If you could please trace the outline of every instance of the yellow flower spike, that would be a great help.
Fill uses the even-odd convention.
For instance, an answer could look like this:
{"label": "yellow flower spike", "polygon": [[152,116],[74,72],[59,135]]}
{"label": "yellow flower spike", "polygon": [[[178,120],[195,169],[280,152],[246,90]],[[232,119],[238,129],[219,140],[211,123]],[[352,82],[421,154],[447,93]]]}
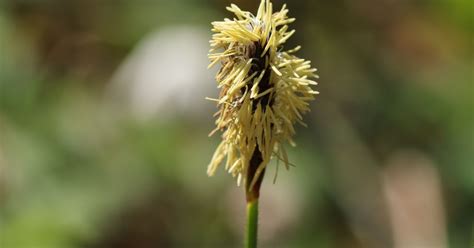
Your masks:
{"label": "yellow flower spike", "polygon": [[217,102],[219,110],[216,123],[217,129],[223,131],[221,143],[216,150],[208,169],[208,173],[211,177],[226,157],[225,167],[227,171],[237,178],[238,184],[242,181],[246,186],[247,200],[258,199],[260,185],[268,163],[273,157],[283,162],[287,169],[290,165],[283,143],[292,143],[292,137],[295,132],[293,125],[297,122],[305,125],[302,121],[302,115],[309,111],[308,102],[314,99],[316,92],[310,86],[318,84],[311,78],[317,78],[316,69],[312,68],[309,61],[299,58],[293,54],[301,49],[301,45],[286,51],[283,48],[284,43],[294,34],[294,30],[288,31],[288,25],[296,20],[287,16],[288,10],[284,4],[280,11],[274,12],[272,4],[269,0],[261,0],[256,16],[232,4],[226,9],[234,14],[234,18],[212,23],[214,33],[212,37],[209,58],[211,62],[210,67],[220,62],[221,68],[216,76],[218,87],[221,91],[218,99],[208,99]]}

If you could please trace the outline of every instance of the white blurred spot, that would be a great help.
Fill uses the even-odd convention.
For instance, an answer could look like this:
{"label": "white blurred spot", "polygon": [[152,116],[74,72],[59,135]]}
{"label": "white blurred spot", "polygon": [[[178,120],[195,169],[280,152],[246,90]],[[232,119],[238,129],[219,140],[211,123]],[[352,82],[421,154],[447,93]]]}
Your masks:
{"label": "white blurred spot", "polygon": [[187,26],[171,27],[160,29],[144,38],[123,62],[112,77],[110,91],[113,101],[121,101],[138,117],[147,119],[157,115],[161,118],[171,117],[180,114],[191,115],[202,114],[203,110],[209,110],[214,105],[204,100],[204,96],[217,94],[214,79],[215,71],[207,70],[209,43],[210,33],[206,30],[197,27]]}
{"label": "white blurred spot", "polygon": [[431,160],[419,152],[411,151],[408,152],[404,151],[396,154],[392,156],[387,167],[384,171],[383,175],[384,187],[385,192],[394,233],[395,248],[420,248],[424,247],[437,248],[442,248],[446,247],[446,235],[444,209],[442,197],[442,188],[438,173]]}

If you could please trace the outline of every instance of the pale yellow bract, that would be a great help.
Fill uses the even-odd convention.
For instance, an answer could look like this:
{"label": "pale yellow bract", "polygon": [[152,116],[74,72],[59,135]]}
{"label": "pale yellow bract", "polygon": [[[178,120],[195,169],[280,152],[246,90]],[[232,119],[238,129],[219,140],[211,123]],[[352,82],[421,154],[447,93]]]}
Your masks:
{"label": "pale yellow bract", "polygon": [[297,122],[305,125],[302,121],[302,114],[309,111],[309,102],[318,92],[313,90],[310,86],[318,84],[312,78],[317,78],[316,69],[311,68],[310,62],[299,58],[293,54],[299,50],[300,46],[288,51],[283,51],[283,45],[295,31],[288,31],[288,25],[296,19],[287,17],[288,11],[284,5],[280,11],[273,12],[270,0],[262,0],[256,16],[249,12],[243,11],[233,4],[226,9],[235,14],[235,18],[212,23],[214,33],[210,42],[211,46],[209,57],[211,61],[209,68],[220,62],[221,68],[216,77],[220,91],[219,99],[209,99],[217,102],[219,109],[216,122],[217,127],[210,135],[218,130],[223,131],[222,141],[216,150],[208,167],[208,175],[212,176],[226,157],[225,169],[236,178],[238,184],[245,180],[250,161],[257,148],[260,153],[261,161],[251,184],[253,185],[273,156],[282,161],[289,168],[288,158],[282,143],[288,142],[293,145],[292,137],[295,133],[293,125]]}

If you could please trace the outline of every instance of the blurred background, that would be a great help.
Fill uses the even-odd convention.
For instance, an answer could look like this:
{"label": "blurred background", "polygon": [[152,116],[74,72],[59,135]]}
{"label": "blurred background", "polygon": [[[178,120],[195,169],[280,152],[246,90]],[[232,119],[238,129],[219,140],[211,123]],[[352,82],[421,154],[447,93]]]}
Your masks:
{"label": "blurred background", "polygon": [[[206,167],[221,137],[206,137],[214,125],[215,103],[203,99],[219,95],[213,78],[217,68],[206,70],[211,22],[232,16],[224,9],[231,1],[99,0],[2,0],[0,4],[0,248],[68,248],[241,247],[245,211],[243,191],[222,168],[215,177],[207,178]],[[300,44],[304,47],[297,55],[310,60],[319,70],[319,97],[312,104],[312,112],[304,117],[309,128],[297,127],[296,148],[288,147],[290,160],[297,166],[289,171],[280,170],[276,184],[272,183],[276,166],[271,163],[262,189],[260,239],[261,247],[372,247],[422,248],[474,247],[474,214],[473,5],[471,0],[409,1],[405,0],[315,1],[287,1],[291,16],[298,20],[290,27],[298,30],[288,43],[288,49]],[[242,9],[256,12],[257,0],[234,0]],[[274,0],[275,9],[280,9],[284,1]]]}

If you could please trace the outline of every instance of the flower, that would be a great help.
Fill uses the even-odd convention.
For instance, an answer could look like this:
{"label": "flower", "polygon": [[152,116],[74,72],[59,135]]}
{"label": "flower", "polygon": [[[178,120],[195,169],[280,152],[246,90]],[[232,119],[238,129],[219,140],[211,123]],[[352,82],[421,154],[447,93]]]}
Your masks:
{"label": "flower", "polygon": [[280,11],[273,12],[270,0],[261,0],[256,17],[250,12],[242,10],[233,4],[226,9],[235,14],[235,18],[212,23],[214,33],[210,42],[211,47],[209,57],[211,61],[209,68],[220,62],[221,67],[216,77],[220,94],[218,99],[206,99],[216,101],[219,109],[217,113],[216,128],[210,135],[219,130],[223,131],[222,142],[218,146],[208,167],[207,173],[211,177],[226,157],[225,169],[236,178],[238,186],[243,181],[250,188],[261,182],[265,169],[272,157],[282,161],[288,170],[290,163],[283,144],[287,142],[294,146],[292,137],[295,133],[294,124],[297,122],[305,126],[302,120],[302,115],[309,111],[309,102],[319,93],[310,87],[317,84],[313,79],[319,77],[315,74],[316,69],[312,68],[309,61],[299,58],[293,54],[300,49],[300,45],[290,50],[284,51],[283,44],[294,34],[294,30],[288,32],[288,25],[296,19],[287,17],[288,10],[284,4]]}

